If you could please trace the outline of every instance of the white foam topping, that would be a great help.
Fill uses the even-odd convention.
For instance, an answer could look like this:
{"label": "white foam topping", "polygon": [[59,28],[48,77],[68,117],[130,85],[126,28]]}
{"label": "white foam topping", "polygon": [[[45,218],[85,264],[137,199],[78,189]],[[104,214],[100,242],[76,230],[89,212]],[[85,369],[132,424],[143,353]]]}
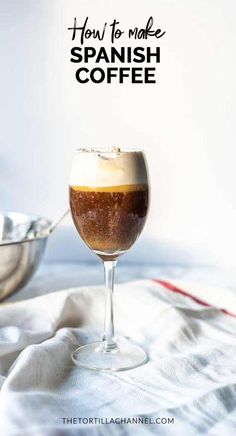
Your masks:
{"label": "white foam topping", "polygon": [[77,152],[73,160],[70,177],[70,186],[102,187],[125,185],[142,184],[147,183],[147,172],[143,153],[140,151],[121,150],[117,148],[112,148],[112,149],[104,150],[82,149]]}

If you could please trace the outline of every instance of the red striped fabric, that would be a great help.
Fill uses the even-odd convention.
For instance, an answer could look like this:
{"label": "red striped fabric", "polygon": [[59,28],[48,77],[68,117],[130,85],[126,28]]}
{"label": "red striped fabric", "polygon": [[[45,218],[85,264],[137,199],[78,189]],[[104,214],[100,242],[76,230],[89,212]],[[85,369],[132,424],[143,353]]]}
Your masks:
{"label": "red striped fabric", "polygon": [[233,313],[223,308],[220,308],[212,305],[194,296],[171,283],[165,280],[153,279],[154,282],[157,283],[161,285],[168,290],[182,295],[187,297],[190,298],[197,303],[206,307],[211,307],[217,309],[223,313],[233,317],[236,317],[236,314]]}

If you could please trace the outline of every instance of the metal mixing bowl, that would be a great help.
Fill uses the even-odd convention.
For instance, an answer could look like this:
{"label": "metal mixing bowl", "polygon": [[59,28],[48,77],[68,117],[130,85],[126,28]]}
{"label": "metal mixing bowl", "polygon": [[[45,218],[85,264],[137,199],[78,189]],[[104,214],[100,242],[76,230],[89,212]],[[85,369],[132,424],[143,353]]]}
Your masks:
{"label": "metal mixing bowl", "polygon": [[[12,293],[18,290],[26,284],[36,270],[42,257],[46,244],[48,236],[50,233],[51,223],[48,219],[38,216],[15,213],[0,214],[0,300],[4,299]],[[37,233],[32,233],[34,227],[37,228]]]}

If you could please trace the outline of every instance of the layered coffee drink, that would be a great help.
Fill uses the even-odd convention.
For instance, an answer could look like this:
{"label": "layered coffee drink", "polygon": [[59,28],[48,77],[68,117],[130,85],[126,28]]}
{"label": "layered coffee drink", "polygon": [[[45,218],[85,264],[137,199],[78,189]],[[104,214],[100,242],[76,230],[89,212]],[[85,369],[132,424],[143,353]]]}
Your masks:
{"label": "layered coffee drink", "polygon": [[90,248],[104,260],[113,260],[126,251],[132,246],[142,231],[146,220],[148,209],[148,184],[146,167],[142,152],[136,151],[128,151],[117,149],[111,149],[110,151],[78,152],[73,162],[70,181],[70,204],[74,223],[81,237]]}
{"label": "layered coffee drink", "polygon": [[70,205],[74,223],[81,237],[91,250],[103,260],[106,297],[104,331],[101,342],[97,341],[80,346],[72,353],[72,360],[77,365],[95,370],[117,371],[135,368],[147,362],[147,355],[143,349],[125,339],[116,339],[114,328],[113,297],[115,269],[118,257],[132,246],[142,231],[147,217],[149,197],[147,167],[143,152],[138,150],[113,148],[99,149],[86,148],[78,150],[72,162],[69,191],[70,195]]}

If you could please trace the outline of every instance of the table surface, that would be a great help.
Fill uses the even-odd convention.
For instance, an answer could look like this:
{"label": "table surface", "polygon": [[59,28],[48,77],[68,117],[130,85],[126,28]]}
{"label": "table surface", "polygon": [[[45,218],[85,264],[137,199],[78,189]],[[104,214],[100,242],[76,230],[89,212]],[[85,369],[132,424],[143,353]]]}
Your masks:
{"label": "table surface", "polygon": [[[235,434],[230,429],[235,428],[236,419],[231,412],[235,406],[235,350],[234,346],[235,320],[214,308],[210,309],[178,294],[167,292],[152,282],[133,282],[117,288],[119,323],[119,334],[123,337],[128,330],[130,337],[147,350],[150,359],[149,363],[131,372],[112,374],[82,370],[71,363],[70,354],[78,345],[96,337],[102,328],[103,319],[104,295],[98,288],[89,289],[88,285],[103,284],[102,263],[68,263],[48,262],[42,264],[31,282],[17,293],[7,299],[12,302],[29,299],[45,294],[86,285],[85,290],[72,290],[14,305],[3,304],[1,316],[3,325],[12,324],[12,312],[18,321],[17,329],[3,329],[2,347],[6,347],[3,363],[11,369],[4,383],[4,393],[0,412],[2,421],[7,429],[6,436],[32,434],[39,436],[54,436],[58,434],[87,435],[87,427],[82,425],[62,427],[61,416],[78,416],[82,417],[99,416],[170,416],[175,418],[175,427],[163,426],[156,428],[156,434],[194,435],[205,434],[201,429],[208,429],[217,425],[218,432],[205,432],[209,434]],[[236,289],[236,279],[234,271],[211,267],[150,264],[146,265],[127,263],[123,258],[117,268],[117,282],[127,282],[143,278],[164,278],[169,280],[202,283],[219,287]],[[94,429],[91,435],[106,434],[133,435],[133,427],[125,426],[112,427],[104,425]],[[141,435],[154,433],[152,426],[136,427],[135,432]],[[88,316],[89,322],[79,326],[82,311]],[[131,317],[129,308],[132,304],[134,308]],[[25,429],[15,433],[17,427]],[[18,357],[14,362],[14,351]],[[97,302],[90,305],[92,299]],[[143,317],[138,316],[144,311]],[[208,321],[203,323],[205,316]]]}
{"label": "table surface", "polygon": [[[34,277],[26,286],[16,293],[10,296],[6,301],[18,301],[61,290],[80,286],[102,284],[103,282],[103,269],[102,264],[99,260],[98,262],[77,263],[53,262],[46,262],[42,263]],[[116,282],[120,283],[145,278],[163,278],[171,280],[175,279],[215,286],[220,287],[225,287],[236,291],[236,272],[231,269],[209,266],[198,266],[159,264],[153,264],[127,263],[123,258],[118,264],[116,270]]]}

